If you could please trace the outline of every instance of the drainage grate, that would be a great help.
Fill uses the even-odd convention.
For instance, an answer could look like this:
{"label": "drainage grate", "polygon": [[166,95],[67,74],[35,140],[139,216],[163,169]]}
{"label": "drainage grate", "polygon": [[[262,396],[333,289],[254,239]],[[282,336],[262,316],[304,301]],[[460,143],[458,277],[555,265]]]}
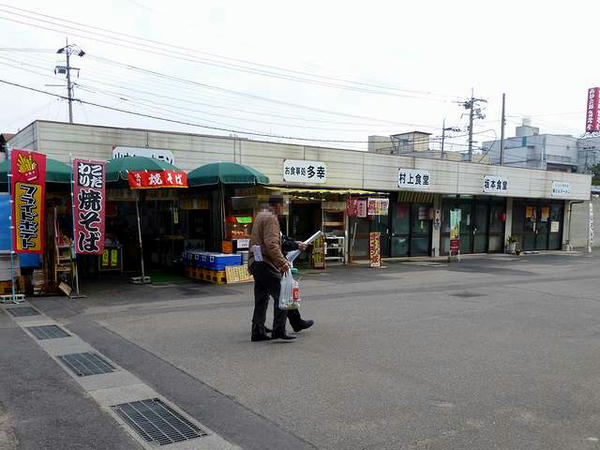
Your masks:
{"label": "drainage grate", "polygon": [[18,307],[6,308],[6,311],[15,317],[31,316],[40,315],[39,311],[38,311],[34,308],[29,306],[25,306],[23,307]]}
{"label": "drainage grate", "polygon": [[472,292],[465,291],[467,292],[458,292],[460,293],[451,294],[451,296],[462,298],[466,298],[481,297],[486,295],[484,294]]}
{"label": "drainage grate", "polygon": [[109,373],[115,371],[115,367],[113,366],[101,357],[94,353],[87,352],[83,353],[77,353],[57,356],[64,363],[78,376],[88,376]]}
{"label": "drainage grate", "polygon": [[28,330],[39,340],[53,339],[58,338],[69,337],[70,335],[65,331],[61,328],[55,325],[49,325],[47,326],[37,326],[27,327],[27,331]]}
{"label": "drainage grate", "polygon": [[113,410],[143,438],[147,442],[155,442],[161,445],[169,444],[206,436],[207,434],[180,414],[165,404],[159,399],[150,399],[111,406]]}

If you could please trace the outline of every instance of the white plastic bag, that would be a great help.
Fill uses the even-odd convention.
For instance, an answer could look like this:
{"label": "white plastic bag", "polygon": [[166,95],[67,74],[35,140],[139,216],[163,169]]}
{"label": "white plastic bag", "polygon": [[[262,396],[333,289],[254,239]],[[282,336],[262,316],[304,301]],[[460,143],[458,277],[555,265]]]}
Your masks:
{"label": "white plastic bag", "polygon": [[298,300],[294,300],[292,292],[295,284],[297,288],[297,283],[293,278],[292,273],[290,268],[283,275],[281,281],[280,293],[279,300],[279,308],[285,310],[298,309],[299,305]]}

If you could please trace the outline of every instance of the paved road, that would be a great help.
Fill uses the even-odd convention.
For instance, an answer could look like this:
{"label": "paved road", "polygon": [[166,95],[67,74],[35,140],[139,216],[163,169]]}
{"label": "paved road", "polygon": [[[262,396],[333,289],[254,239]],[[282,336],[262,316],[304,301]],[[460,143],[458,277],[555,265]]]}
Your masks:
{"label": "paved road", "polygon": [[99,284],[88,299],[76,302],[41,298],[33,303],[231,442],[250,449],[316,448],[329,449],[600,449],[600,258],[565,254],[468,258],[457,264],[396,263],[380,270],[363,267],[333,269],[324,274],[309,273],[302,278],[303,314],[318,321],[314,328],[303,332],[295,342],[250,343],[249,322],[252,308],[251,285],[209,286],[196,284],[140,286]]}

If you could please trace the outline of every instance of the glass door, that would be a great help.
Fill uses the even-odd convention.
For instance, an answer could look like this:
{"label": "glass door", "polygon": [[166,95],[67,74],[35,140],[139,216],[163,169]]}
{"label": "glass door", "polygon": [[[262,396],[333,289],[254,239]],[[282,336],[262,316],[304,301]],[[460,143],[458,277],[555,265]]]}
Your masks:
{"label": "glass door", "polygon": [[393,206],[391,221],[391,257],[397,257],[408,256],[410,247],[410,204],[406,203],[400,203]]}
{"label": "glass door", "polygon": [[542,205],[537,208],[538,220],[536,228],[535,250],[548,250],[548,241],[550,226],[549,224],[550,220],[550,205]]}
{"label": "glass door", "polygon": [[549,235],[549,242],[548,246],[549,250],[560,250],[562,246],[562,220],[564,208],[563,204],[552,204],[551,207],[549,225],[550,230]]}
{"label": "glass door", "polygon": [[411,225],[410,248],[410,256],[430,256],[431,231],[431,222],[429,216],[430,205],[422,204],[411,204]]}
{"label": "glass door", "polygon": [[489,223],[488,234],[489,232],[488,245],[488,252],[492,253],[495,252],[503,252],[506,212],[505,203],[500,204],[492,203],[490,206]]}
{"label": "glass door", "polygon": [[483,253],[487,252],[488,238],[489,205],[488,203],[476,202],[473,218],[473,246],[472,253]]}
{"label": "glass door", "polygon": [[538,206],[530,204],[524,204],[525,212],[523,231],[523,250],[527,251],[536,249],[538,222]]}
{"label": "glass door", "polygon": [[472,253],[472,237],[473,237],[471,228],[472,222],[472,203],[469,201],[468,203],[464,202],[459,203],[458,207],[461,211],[460,234],[460,250],[461,254],[467,254]]}

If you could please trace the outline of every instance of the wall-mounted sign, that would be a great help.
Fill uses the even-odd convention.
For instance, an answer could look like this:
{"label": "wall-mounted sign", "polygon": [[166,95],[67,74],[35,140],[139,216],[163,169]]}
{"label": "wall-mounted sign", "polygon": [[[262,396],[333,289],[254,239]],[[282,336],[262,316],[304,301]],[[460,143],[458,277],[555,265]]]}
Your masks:
{"label": "wall-mounted sign", "polygon": [[115,146],[112,151],[112,158],[121,158],[131,156],[139,156],[162,160],[168,163],[173,165],[175,164],[175,160],[173,152],[169,150],[146,148]]}
{"label": "wall-mounted sign", "polygon": [[283,180],[287,182],[308,183],[325,183],[327,179],[327,167],[325,163],[320,161],[296,160],[284,160],[283,169]]}
{"label": "wall-mounted sign", "polygon": [[[369,216],[380,215],[388,215],[389,205],[389,199],[379,198],[368,198],[368,204],[367,208]],[[358,210],[357,213],[358,215]]]}
{"label": "wall-mounted sign", "polygon": [[552,184],[552,191],[551,193],[552,197],[561,197],[568,196],[571,192],[571,184],[568,182],[561,182],[553,181]]}
{"label": "wall-mounted sign", "polygon": [[600,105],[600,87],[595,87],[588,89],[588,93],[586,113],[586,132],[591,132],[600,131],[599,109]]}
{"label": "wall-mounted sign", "polygon": [[404,169],[402,168],[398,170],[398,176],[397,183],[399,188],[412,189],[429,189],[431,182],[431,178],[429,172],[425,170],[413,169]]}
{"label": "wall-mounted sign", "polygon": [[186,172],[175,170],[163,170],[161,171],[128,171],[128,177],[129,187],[132,189],[149,189],[172,188],[188,188]]}
{"label": "wall-mounted sign", "polygon": [[504,193],[508,192],[508,180],[505,178],[493,175],[485,175],[483,183],[483,192],[490,193]]}

